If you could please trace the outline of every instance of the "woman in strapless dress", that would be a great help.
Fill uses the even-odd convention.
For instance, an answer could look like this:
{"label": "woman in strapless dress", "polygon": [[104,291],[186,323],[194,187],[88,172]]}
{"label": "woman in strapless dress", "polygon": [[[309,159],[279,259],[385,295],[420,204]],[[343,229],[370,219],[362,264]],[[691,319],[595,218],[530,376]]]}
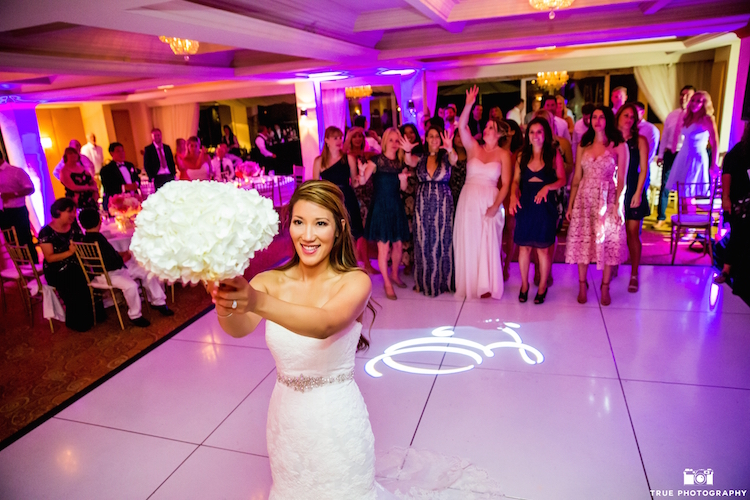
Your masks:
{"label": "woman in strapless dress", "polygon": [[262,319],[266,319],[266,342],[276,362],[277,380],[270,401],[267,424],[268,452],[273,483],[270,493],[270,500],[375,500],[393,497],[375,482],[374,439],[365,403],[354,378],[355,353],[369,345],[362,333],[362,315],[369,304],[371,285],[368,275],[358,268],[343,195],[340,189],[330,182],[313,180],[306,182],[296,190],[290,202],[289,233],[295,248],[293,259],[281,268],[259,274],[249,283],[242,277],[222,281],[219,287],[210,286],[221,327],[232,337],[241,337],[253,332]]}
{"label": "woman in strapless dress", "polygon": [[[466,103],[460,118],[458,130],[467,153],[466,177],[455,211],[453,242],[454,250],[456,296],[471,298],[502,298],[503,280],[501,256],[502,240],[505,213],[502,203],[509,190],[511,179],[511,157],[507,151],[499,147],[499,120],[489,119],[483,133],[484,145],[479,145],[472,135],[468,125],[469,117],[479,89],[475,86],[466,92]],[[498,179],[502,181],[498,190]]]}
{"label": "woman in strapless dress", "polygon": [[189,180],[208,180],[210,176],[209,168],[210,158],[203,148],[201,148],[200,139],[194,136],[188,139],[187,144],[187,152],[182,161],[185,168],[185,172]]}

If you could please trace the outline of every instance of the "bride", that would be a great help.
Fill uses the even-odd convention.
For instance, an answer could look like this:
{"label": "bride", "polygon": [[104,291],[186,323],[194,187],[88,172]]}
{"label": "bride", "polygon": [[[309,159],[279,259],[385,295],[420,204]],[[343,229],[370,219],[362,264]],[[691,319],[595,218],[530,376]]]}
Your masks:
{"label": "bride", "polygon": [[[460,194],[455,213],[453,241],[454,250],[456,295],[460,297],[501,299],[503,291],[503,282],[501,256],[502,236],[505,217],[503,201],[508,192],[511,179],[511,155],[499,145],[499,120],[489,119],[483,131],[484,144],[480,145],[473,137],[468,126],[469,117],[479,89],[475,86],[466,91],[466,102],[459,121],[459,134],[467,153],[466,180]],[[498,190],[498,179],[501,179],[501,186]]]}
{"label": "bride", "polygon": [[255,330],[262,318],[266,318],[266,341],[277,365],[277,381],[270,402],[267,425],[267,443],[273,482],[270,500],[337,499],[343,500],[391,498],[389,494],[375,483],[374,438],[363,398],[354,380],[354,364],[356,351],[368,348],[368,342],[361,334],[363,313],[369,302],[372,285],[367,274],[358,267],[342,193],[335,185],[325,181],[307,181],[296,190],[290,202],[290,236],[296,250],[292,260],[281,268],[258,274],[249,283],[242,277],[223,281],[218,288],[210,287],[221,327],[232,337],[242,337]]}

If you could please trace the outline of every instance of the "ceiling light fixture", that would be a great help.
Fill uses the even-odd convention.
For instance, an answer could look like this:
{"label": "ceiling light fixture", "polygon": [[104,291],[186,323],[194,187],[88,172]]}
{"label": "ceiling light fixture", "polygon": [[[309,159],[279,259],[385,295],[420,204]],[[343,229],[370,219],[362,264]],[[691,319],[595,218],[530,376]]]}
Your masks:
{"label": "ceiling light fixture", "polygon": [[378,74],[381,75],[387,76],[396,75],[405,76],[413,74],[416,70],[414,69],[393,69],[391,70],[384,70],[379,72]]}
{"label": "ceiling light fixture", "polygon": [[537,73],[537,78],[536,82],[532,81],[532,84],[535,84],[542,89],[550,93],[553,93],[563,87],[567,82],[569,78],[567,72],[568,71],[556,71],[552,72],[541,72]]}
{"label": "ceiling light fixture", "polygon": [[373,91],[371,85],[366,85],[362,86],[346,87],[345,90],[345,94],[348,99],[356,99],[361,98],[368,97],[372,96]]}
{"label": "ceiling light fixture", "polygon": [[342,74],[342,72],[323,72],[319,73],[315,73],[306,75],[296,75],[306,77],[311,80],[322,81],[330,81],[347,79],[349,75]]}
{"label": "ceiling light fixture", "polygon": [[534,9],[542,11],[549,11],[549,18],[554,19],[556,10],[567,8],[573,4],[574,0],[529,0],[529,3]]}
{"label": "ceiling light fixture", "polygon": [[160,36],[159,40],[164,43],[168,44],[175,55],[180,55],[184,56],[185,61],[188,61],[190,55],[195,55],[198,51],[200,45],[198,41],[173,37]]}

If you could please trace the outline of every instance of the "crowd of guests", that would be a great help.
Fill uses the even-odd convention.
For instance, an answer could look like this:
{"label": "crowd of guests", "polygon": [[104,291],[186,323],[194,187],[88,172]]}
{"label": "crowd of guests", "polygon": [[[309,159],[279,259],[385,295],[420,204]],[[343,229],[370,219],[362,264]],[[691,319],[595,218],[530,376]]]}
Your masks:
{"label": "crowd of guests", "polygon": [[[565,262],[578,265],[580,286],[577,300],[584,304],[588,299],[587,267],[593,263],[602,271],[601,304],[611,304],[610,284],[622,263],[631,263],[627,291],[638,292],[642,222],[650,213],[648,191],[650,171],[663,164],[661,200],[668,200],[669,190],[692,183],[709,183],[717,162],[717,136],[710,96],[687,85],[680,93],[680,107],[667,117],[663,139],[658,128],[645,119],[645,104],[629,101],[625,87],[612,89],[611,107],[586,103],[577,121],[561,96],[545,96],[531,107],[537,110],[524,116],[525,103],[520,99],[504,116],[499,108],[490,109],[486,120],[482,106],[476,103],[478,88],[469,89],[461,115],[452,103],[424,121],[423,137],[412,123],[386,129],[379,140],[360,115],[346,134],[334,126],[326,129],[324,150],[315,162],[313,178],[329,180],[341,188],[350,217],[351,230],[357,244],[358,258],[370,273],[382,272],[386,296],[396,300],[395,288],[406,287],[399,275],[402,264],[405,274],[414,273],[416,291],[432,297],[450,291],[462,297],[501,297],[516,247],[522,282],[518,301],[527,302],[530,285],[530,264],[534,262],[535,303],[542,304],[553,281],[551,273],[559,231],[567,223]],[[727,280],[740,249],[746,249],[747,175],[733,184],[748,151],[738,144],[722,177],[725,211],[730,218],[736,246],[730,245],[727,267],[717,281]],[[378,243],[378,269],[373,268],[367,255],[368,241]],[[660,201],[657,226],[663,225],[666,201]],[[707,192],[692,191],[687,197],[704,196]]]}

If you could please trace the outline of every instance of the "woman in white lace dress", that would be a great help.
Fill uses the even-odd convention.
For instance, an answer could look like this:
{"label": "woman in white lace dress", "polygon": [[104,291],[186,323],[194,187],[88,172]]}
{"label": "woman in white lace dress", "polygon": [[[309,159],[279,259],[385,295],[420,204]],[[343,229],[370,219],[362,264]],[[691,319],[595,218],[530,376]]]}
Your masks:
{"label": "woman in white lace dress", "polygon": [[374,440],[365,403],[354,379],[355,351],[367,348],[368,342],[361,334],[363,313],[369,302],[371,287],[369,276],[358,267],[342,193],[335,185],[325,181],[308,181],[297,189],[290,202],[291,212],[289,232],[295,248],[295,254],[291,262],[279,269],[259,274],[248,283],[243,277],[223,281],[212,293],[221,326],[231,336],[242,337],[255,330],[262,318],[266,318],[266,340],[277,365],[277,382],[270,400],[267,428],[267,443],[273,482],[270,500],[294,500],[317,499],[335,500],[376,499],[391,496],[374,481],[375,467]]}

